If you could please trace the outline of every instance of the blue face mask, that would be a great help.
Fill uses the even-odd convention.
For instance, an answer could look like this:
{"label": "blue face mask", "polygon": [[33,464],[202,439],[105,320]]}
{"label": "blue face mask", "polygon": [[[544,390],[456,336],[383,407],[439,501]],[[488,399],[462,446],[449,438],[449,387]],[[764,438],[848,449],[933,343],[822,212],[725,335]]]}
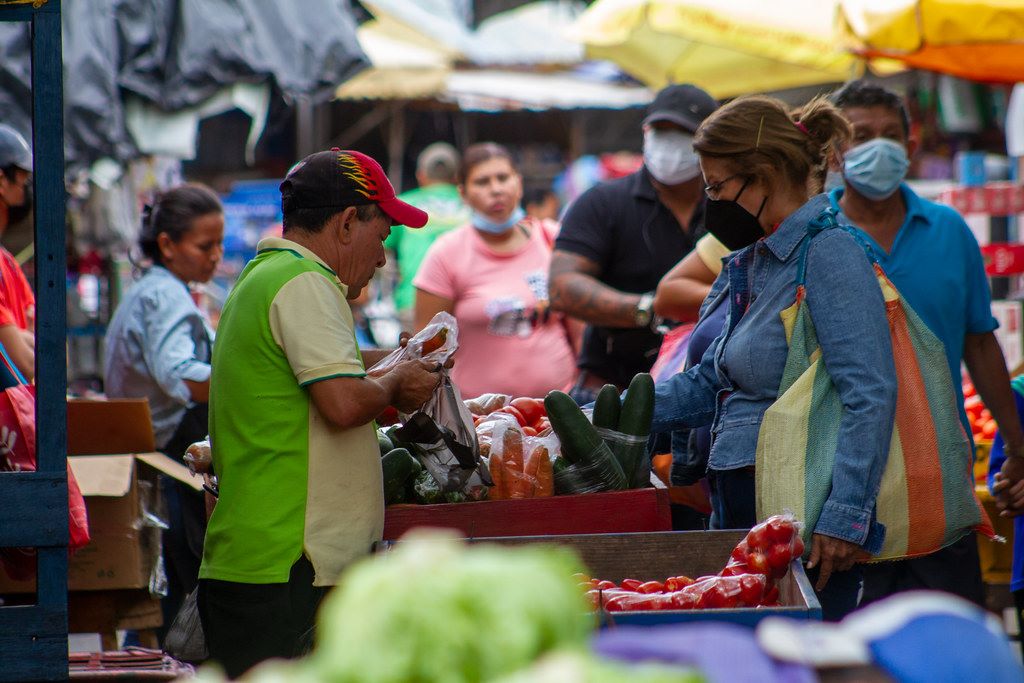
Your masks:
{"label": "blue face mask", "polygon": [[520,207],[516,207],[512,214],[506,221],[498,223],[490,220],[483,214],[474,210],[471,215],[471,223],[473,227],[483,232],[491,234],[500,234],[509,230],[525,217],[525,211]]}
{"label": "blue face mask", "polygon": [[898,142],[885,138],[876,138],[850,149],[845,155],[844,176],[849,185],[866,198],[877,201],[888,198],[894,194],[905,177],[909,164],[905,148]]}

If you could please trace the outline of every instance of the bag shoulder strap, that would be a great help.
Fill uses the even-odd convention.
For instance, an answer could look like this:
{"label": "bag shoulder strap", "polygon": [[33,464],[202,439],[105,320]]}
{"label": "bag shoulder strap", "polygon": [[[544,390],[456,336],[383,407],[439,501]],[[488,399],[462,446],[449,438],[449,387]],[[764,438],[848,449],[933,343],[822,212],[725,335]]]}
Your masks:
{"label": "bag shoulder strap", "polygon": [[3,363],[18,381],[20,384],[24,385],[28,384],[28,382],[22,373],[14,364],[12,360],[9,356],[4,346],[0,343],[0,356],[2,356]]}
{"label": "bag shoulder strap", "polygon": [[797,277],[797,287],[803,287],[806,282],[806,263],[810,245],[813,238],[825,230],[836,228],[843,230],[852,236],[861,247],[872,266],[877,266],[878,262],[874,250],[860,231],[851,225],[839,222],[835,208],[828,207],[809,223],[801,245],[801,252],[799,257]]}

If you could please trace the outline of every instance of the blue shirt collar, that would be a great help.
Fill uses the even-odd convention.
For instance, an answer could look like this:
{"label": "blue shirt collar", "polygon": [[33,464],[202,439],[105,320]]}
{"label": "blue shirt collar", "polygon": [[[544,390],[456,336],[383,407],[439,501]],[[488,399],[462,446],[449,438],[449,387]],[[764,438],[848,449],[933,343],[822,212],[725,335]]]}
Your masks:
{"label": "blue shirt collar", "polygon": [[[924,201],[905,183],[901,183],[899,190],[903,198],[907,213],[906,217],[904,221],[904,225],[909,225],[915,220],[919,220],[927,225],[931,225],[932,221],[926,209]],[[845,191],[845,187],[839,187],[832,190],[828,195],[831,206],[838,212],[840,211],[839,202]]]}
{"label": "blue shirt collar", "polygon": [[776,231],[764,240],[765,244],[775,257],[782,261],[787,261],[802,241],[807,232],[807,227],[810,222],[829,207],[829,199],[827,195],[819,194],[811,198],[802,206],[783,220]]}

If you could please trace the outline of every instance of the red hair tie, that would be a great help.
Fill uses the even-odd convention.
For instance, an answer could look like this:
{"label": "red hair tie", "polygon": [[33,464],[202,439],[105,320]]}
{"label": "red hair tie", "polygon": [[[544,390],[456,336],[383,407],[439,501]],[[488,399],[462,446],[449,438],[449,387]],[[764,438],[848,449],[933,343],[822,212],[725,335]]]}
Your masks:
{"label": "red hair tie", "polygon": [[794,121],[794,126],[810,138],[810,133],[806,126],[802,122],[798,121]]}

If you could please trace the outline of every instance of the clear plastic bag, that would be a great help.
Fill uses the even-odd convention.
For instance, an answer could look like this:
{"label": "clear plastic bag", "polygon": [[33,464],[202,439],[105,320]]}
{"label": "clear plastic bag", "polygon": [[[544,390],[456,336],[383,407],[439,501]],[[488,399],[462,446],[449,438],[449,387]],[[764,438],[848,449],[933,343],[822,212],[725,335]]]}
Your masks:
{"label": "clear plastic bag", "polygon": [[187,595],[182,605],[171,624],[164,642],[164,649],[171,655],[179,660],[190,663],[196,663],[204,661],[208,658],[209,654],[197,606],[197,587]]}
{"label": "clear plastic bag", "polygon": [[486,416],[510,404],[512,397],[505,394],[488,393],[465,401],[467,407],[473,415],[480,416]]}
{"label": "clear plastic bag", "polygon": [[[403,443],[408,444],[435,481],[442,492],[468,492],[472,489],[484,487],[491,482],[480,456],[472,416],[446,369],[442,368],[440,383],[431,398],[415,413],[405,416],[404,423],[395,433]],[[378,374],[406,360],[420,359],[444,365],[458,349],[458,331],[455,319],[447,312],[440,312],[402,348],[397,349],[371,368],[369,374]]]}
{"label": "clear plastic bag", "polygon": [[605,428],[597,428],[597,432],[609,447],[621,467],[626,480],[626,489],[650,487],[651,463],[647,450],[648,437],[635,436]]}
{"label": "clear plastic bag", "polygon": [[790,513],[775,515],[754,526],[733,550],[727,565],[719,574],[726,576],[748,573],[763,574],[771,583],[784,577],[790,566],[792,560],[802,558],[805,548],[801,535],[803,525]]}
{"label": "clear plastic bag", "polygon": [[568,463],[564,458],[556,462],[555,473],[555,490],[557,495],[585,494],[606,491],[627,489],[627,480],[618,461],[607,444],[602,441],[596,450],[585,458],[587,464]]}
{"label": "clear plastic bag", "polygon": [[491,500],[545,497],[554,496],[553,453],[557,453],[558,441],[550,437],[527,437],[516,422],[497,421],[492,434],[488,460],[489,470],[493,483],[489,496]]}

